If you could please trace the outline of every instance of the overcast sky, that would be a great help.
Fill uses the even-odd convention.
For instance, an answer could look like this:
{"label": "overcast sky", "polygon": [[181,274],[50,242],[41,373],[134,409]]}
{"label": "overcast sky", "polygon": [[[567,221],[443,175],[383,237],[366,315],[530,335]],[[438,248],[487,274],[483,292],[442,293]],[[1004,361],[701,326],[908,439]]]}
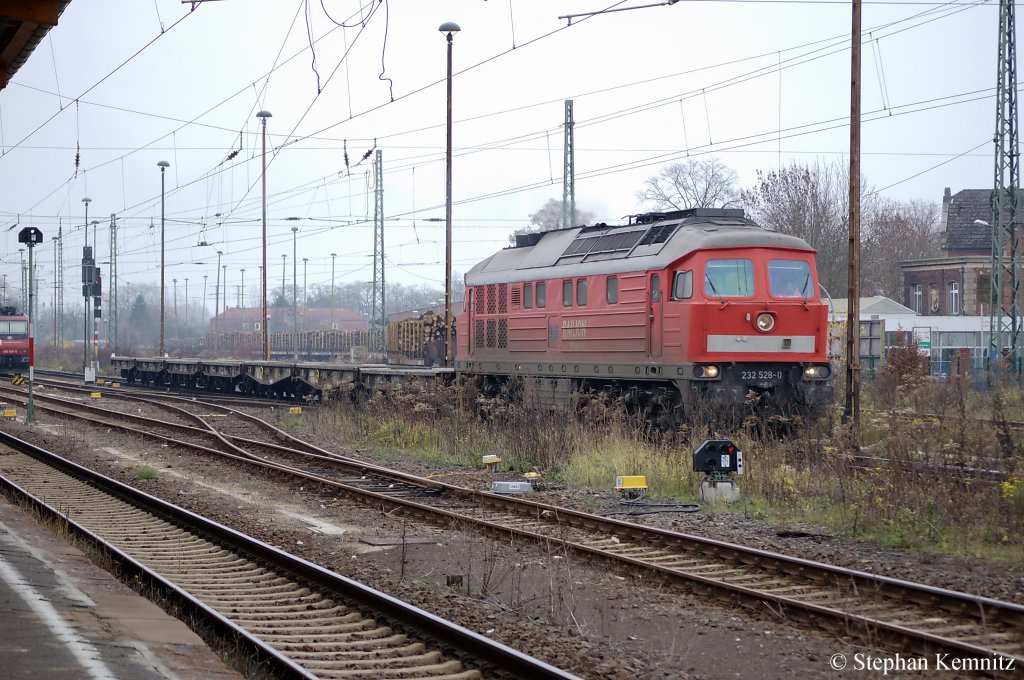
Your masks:
{"label": "overcast sky", "polygon": [[[5,230],[0,263],[11,287],[20,287],[18,229],[28,224],[42,228],[47,243],[38,249],[43,302],[53,297],[53,236],[64,227],[65,301],[78,298],[84,197],[90,197],[88,221],[98,220],[99,262],[108,260],[111,213],[119,220],[119,286],[159,281],[161,160],[166,160],[166,277],[199,303],[207,274],[206,298],[212,311],[218,249],[227,268],[228,306],[235,306],[244,267],[247,306],[258,304],[261,245],[261,140],[256,111],[268,109],[267,146],[268,275],[271,290],[292,279],[293,227],[297,227],[298,281],[310,285],[330,283],[333,258],[337,283],[372,278],[372,154],[375,144],[383,156],[387,280],[444,288],[445,39],[439,24],[454,20],[463,30],[454,36],[454,270],[461,273],[507,243],[507,236],[550,198],[562,198],[564,99],[574,100],[577,205],[610,224],[646,208],[635,198],[645,179],[667,163],[714,154],[737,171],[745,188],[781,164],[846,161],[849,144],[850,10],[848,2],[698,1],[560,20],[561,15],[654,4],[605,0],[211,0],[195,6],[175,0],[75,0],[0,96],[0,220]],[[867,184],[892,199],[940,202],[943,191],[992,186],[998,3],[865,2],[863,12],[863,173]]]}

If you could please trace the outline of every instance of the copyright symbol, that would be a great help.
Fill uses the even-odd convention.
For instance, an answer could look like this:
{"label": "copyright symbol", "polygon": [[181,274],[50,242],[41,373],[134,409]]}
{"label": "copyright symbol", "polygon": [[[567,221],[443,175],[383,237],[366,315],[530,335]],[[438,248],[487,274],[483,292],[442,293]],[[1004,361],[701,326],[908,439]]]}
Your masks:
{"label": "copyright symbol", "polygon": [[835,653],[830,657],[829,662],[830,667],[837,671],[842,670],[846,667],[847,663],[846,656],[842,653]]}

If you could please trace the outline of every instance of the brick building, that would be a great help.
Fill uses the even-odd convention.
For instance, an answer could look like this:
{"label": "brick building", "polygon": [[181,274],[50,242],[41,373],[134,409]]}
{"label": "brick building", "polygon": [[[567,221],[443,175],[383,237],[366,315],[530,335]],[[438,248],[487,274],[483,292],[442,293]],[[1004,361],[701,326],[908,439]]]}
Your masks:
{"label": "brick building", "polygon": [[945,256],[936,258],[900,262],[903,279],[903,304],[923,316],[983,316],[990,313],[991,295],[991,227],[987,225],[992,220],[991,189],[963,190],[953,195],[947,187],[944,193],[940,221],[940,229]]}

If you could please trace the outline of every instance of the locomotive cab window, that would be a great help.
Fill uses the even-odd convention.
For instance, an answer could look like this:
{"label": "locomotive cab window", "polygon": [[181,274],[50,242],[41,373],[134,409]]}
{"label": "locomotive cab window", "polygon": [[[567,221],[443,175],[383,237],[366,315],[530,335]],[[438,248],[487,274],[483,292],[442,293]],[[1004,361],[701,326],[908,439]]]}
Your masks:
{"label": "locomotive cab window", "polygon": [[546,308],[546,285],[543,281],[536,284],[536,306],[539,308]]}
{"label": "locomotive cab window", "polygon": [[693,280],[692,271],[678,271],[674,273],[671,300],[679,300],[688,299],[692,297]]}
{"label": "locomotive cab window", "polygon": [[651,298],[652,302],[661,302],[660,275],[654,274],[651,278]]}
{"label": "locomotive cab window", "polygon": [[618,279],[614,276],[607,277],[606,288],[606,298],[608,304],[617,304],[618,300]]}
{"label": "locomotive cab window", "polygon": [[577,306],[586,306],[587,302],[587,279],[578,279],[576,283],[576,302]]}
{"label": "locomotive cab window", "polygon": [[0,321],[0,335],[8,338],[27,337],[28,333],[27,325],[27,321],[17,320],[11,320],[9,321]]}
{"label": "locomotive cab window", "polygon": [[735,259],[718,259],[710,260],[706,263],[704,282],[704,294],[711,298],[734,297],[751,297],[754,292],[754,281],[752,260],[737,258]]}
{"label": "locomotive cab window", "polygon": [[804,299],[812,297],[814,287],[809,263],[805,261],[787,260],[769,260],[768,265],[768,271],[771,296],[778,298],[799,298]]}
{"label": "locomotive cab window", "polygon": [[533,305],[533,283],[525,283],[523,289],[523,305],[525,309],[530,309]]}
{"label": "locomotive cab window", "polygon": [[573,301],[573,283],[571,280],[562,282],[563,290],[562,292],[563,296],[563,307],[567,308],[572,307]]}

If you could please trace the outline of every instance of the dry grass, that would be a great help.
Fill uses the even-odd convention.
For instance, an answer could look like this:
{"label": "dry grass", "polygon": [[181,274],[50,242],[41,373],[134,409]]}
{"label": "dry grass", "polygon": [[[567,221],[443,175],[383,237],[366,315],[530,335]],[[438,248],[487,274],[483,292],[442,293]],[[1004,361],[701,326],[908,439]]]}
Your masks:
{"label": "dry grass", "polygon": [[[610,489],[617,475],[646,475],[652,495],[679,500],[698,499],[701,476],[691,471],[691,452],[706,436],[730,436],[745,453],[746,473],[739,481],[746,501],[741,507],[773,520],[817,524],[834,531],[892,546],[1024,561],[1024,448],[1009,422],[1020,417],[1021,394],[1015,391],[973,392],[953,382],[925,380],[887,384],[884,376],[864,388],[860,456],[855,458],[852,435],[835,415],[804,426],[786,440],[763,435],[762,423],[747,421],[735,432],[711,432],[699,424],[671,436],[651,438],[635,428],[616,406],[591,402],[579,413],[550,412],[480,397],[470,388],[397,389],[367,397],[355,409],[345,401],[323,411],[318,424],[325,436],[336,436],[392,456],[413,456],[425,461],[479,468],[481,455],[497,453],[514,472],[540,471],[550,480],[583,489]],[[959,473],[952,465],[999,471],[1005,482]]]}

